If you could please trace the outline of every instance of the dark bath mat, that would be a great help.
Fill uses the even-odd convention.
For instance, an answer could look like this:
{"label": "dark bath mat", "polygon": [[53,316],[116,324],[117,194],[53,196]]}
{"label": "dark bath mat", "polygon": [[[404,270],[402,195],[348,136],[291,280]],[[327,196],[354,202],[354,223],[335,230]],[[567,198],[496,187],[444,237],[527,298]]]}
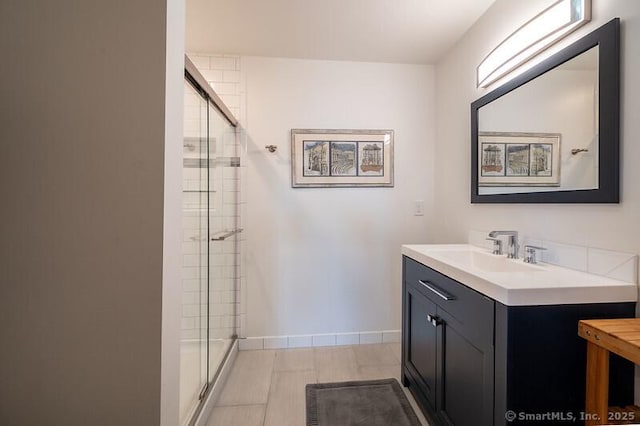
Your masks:
{"label": "dark bath mat", "polygon": [[375,426],[421,426],[420,422],[396,379],[386,379],[382,380],[358,381],[335,383],[306,384],[306,412],[307,426],[354,426],[358,425]]}

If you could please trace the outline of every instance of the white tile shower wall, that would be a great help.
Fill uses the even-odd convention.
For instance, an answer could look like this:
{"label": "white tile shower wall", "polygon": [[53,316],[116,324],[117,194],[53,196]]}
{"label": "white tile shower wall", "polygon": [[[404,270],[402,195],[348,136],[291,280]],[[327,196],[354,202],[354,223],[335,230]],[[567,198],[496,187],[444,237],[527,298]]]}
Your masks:
{"label": "white tile shower wall", "polygon": [[201,323],[198,319],[202,303],[206,293],[203,294],[202,277],[203,271],[201,266],[203,258],[200,255],[201,251],[202,237],[202,227],[204,219],[200,211],[189,208],[190,209],[183,209],[183,218],[182,222],[183,234],[183,253],[182,282],[183,280],[181,335],[183,340],[197,339],[200,335]]}
{"label": "white tile shower wall", "polygon": [[[211,292],[210,297],[211,305],[209,323],[213,338],[223,338],[235,333],[243,335],[242,301],[246,281],[242,261],[245,234],[241,233],[234,238],[210,244],[210,266],[209,275]],[[241,214],[244,202],[242,177],[247,175],[243,171],[245,162],[241,148],[242,134],[241,128],[238,132],[228,131],[215,136],[215,157],[223,157],[220,161],[225,161],[230,157],[240,157],[240,168],[220,167],[211,170],[213,182],[222,182],[218,191],[211,193],[209,203],[213,214],[209,219],[212,232],[242,228]],[[190,58],[214,90],[233,114],[242,121],[240,75],[240,58],[236,56],[225,56],[201,54],[189,54]],[[200,189],[200,181],[207,182],[197,174],[201,169],[185,169],[184,189],[193,188]],[[184,209],[197,209],[201,204],[198,194],[186,193],[184,200]],[[198,245],[185,242],[183,246],[185,256],[198,253]],[[195,291],[199,281],[191,278],[183,282],[185,291]],[[183,331],[190,326],[198,326],[197,322],[183,321]],[[191,334],[197,337],[197,331],[194,327]],[[192,276],[199,272],[190,271],[188,275]],[[196,258],[185,258],[194,263]],[[185,148],[185,156],[189,155]]]}
{"label": "white tile shower wall", "polygon": [[242,121],[241,106],[240,70],[241,60],[240,56],[228,55],[212,55],[201,53],[188,54],[189,57],[214,90],[220,97],[235,117]]}
{"label": "white tile shower wall", "polygon": [[[520,242],[521,251],[525,244],[545,248],[539,255],[540,261],[542,262],[623,281],[638,283],[638,256],[634,254],[607,250],[593,247],[589,247],[567,244],[530,238],[525,236]],[[491,242],[485,240],[489,231],[469,230],[468,235],[469,244],[484,248],[491,249]]]}

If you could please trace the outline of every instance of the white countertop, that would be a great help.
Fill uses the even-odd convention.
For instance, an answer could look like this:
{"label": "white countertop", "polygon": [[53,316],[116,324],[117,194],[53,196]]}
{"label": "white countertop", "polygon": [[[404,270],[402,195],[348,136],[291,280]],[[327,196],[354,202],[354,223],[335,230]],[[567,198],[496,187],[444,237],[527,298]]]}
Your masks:
{"label": "white countertop", "polygon": [[[531,265],[523,263],[522,259],[506,259],[506,256],[498,256],[485,249],[466,244],[449,244],[447,245],[402,245],[402,254],[439,272],[505,305],[512,306],[621,302],[636,302],[638,298],[638,287],[636,283],[631,283],[542,263]],[[476,263],[475,258],[481,259]],[[503,269],[498,271],[491,269]]]}

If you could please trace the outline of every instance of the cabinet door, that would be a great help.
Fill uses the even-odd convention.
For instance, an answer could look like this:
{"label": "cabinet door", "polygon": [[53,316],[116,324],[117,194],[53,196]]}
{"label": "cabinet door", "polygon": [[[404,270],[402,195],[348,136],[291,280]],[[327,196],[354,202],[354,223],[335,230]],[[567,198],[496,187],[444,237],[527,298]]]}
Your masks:
{"label": "cabinet door", "polygon": [[438,314],[439,323],[438,327],[439,355],[442,361],[438,365],[439,384],[437,406],[438,415],[443,422],[458,426],[493,425],[494,351],[492,341],[484,339],[475,339],[466,332],[466,326],[444,310],[439,309]]}
{"label": "cabinet door", "polygon": [[405,364],[418,383],[420,390],[430,404],[432,409],[435,408],[436,376],[437,371],[436,346],[436,328],[428,319],[436,316],[436,305],[416,290],[413,285],[407,283],[406,288],[405,313],[406,334],[405,343]]}

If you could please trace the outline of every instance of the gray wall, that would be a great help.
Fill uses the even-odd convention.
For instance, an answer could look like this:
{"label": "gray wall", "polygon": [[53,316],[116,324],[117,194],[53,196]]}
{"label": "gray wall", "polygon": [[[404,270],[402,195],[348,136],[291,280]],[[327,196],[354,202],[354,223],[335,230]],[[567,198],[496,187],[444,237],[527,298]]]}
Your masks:
{"label": "gray wall", "polygon": [[60,0],[53,2],[26,0],[0,2],[0,57],[2,61],[0,84],[0,236],[0,425],[151,425],[160,423],[163,250],[164,164],[165,136],[166,2],[147,0],[84,1]]}

